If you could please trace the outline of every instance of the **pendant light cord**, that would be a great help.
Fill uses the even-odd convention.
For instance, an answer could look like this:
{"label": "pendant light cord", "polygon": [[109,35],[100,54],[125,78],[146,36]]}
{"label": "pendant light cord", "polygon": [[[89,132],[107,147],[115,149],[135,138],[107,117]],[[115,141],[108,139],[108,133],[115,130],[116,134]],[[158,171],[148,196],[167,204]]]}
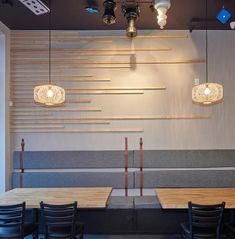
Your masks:
{"label": "pendant light cord", "polygon": [[208,83],[208,19],[207,21],[208,16],[207,15],[208,15],[207,10],[208,12],[208,0],[206,0],[206,79],[206,83]]}
{"label": "pendant light cord", "polygon": [[51,0],[49,0],[49,84],[51,84]]}

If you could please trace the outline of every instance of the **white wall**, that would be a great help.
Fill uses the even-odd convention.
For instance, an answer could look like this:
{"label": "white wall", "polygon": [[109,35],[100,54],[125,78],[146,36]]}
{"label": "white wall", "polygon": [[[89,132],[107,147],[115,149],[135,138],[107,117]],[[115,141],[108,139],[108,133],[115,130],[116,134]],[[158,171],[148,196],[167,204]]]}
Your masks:
{"label": "white wall", "polygon": [[9,128],[9,122],[8,107],[9,83],[10,55],[9,49],[10,35],[9,29],[5,25],[0,22],[0,192],[3,192],[11,187],[11,159],[10,161],[11,153],[10,141]]}
{"label": "white wall", "polygon": [[6,133],[5,128],[5,38],[4,34],[0,31],[0,143],[0,192],[4,192],[5,190],[5,164],[6,153],[5,146],[6,148],[5,133]]}
{"label": "white wall", "polygon": [[[204,107],[193,104],[191,98],[191,92],[194,82],[194,78],[200,78],[202,84],[205,80],[205,64],[159,65],[139,65],[133,70],[120,69],[112,70],[108,69],[92,70],[99,77],[110,77],[112,81],[108,86],[153,86],[161,83],[167,87],[167,91],[148,91],[142,96],[92,96],[92,106],[102,107],[102,111],[98,116],[153,115],[177,116],[202,115],[209,115],[210,119],[175,120],[115,121],[111,122],[111,127],[125,127],[144,128],[144,133],[92,133],[87,134],[71,133],[12,133],[13,149],[20,149],[21,137],[26,140],[26,150],[111,150],[124,148],[124,137],[128,136],[131,149],[138,149],[139,136],[144,138],[144,149],[235,149],[235,129],[234,124],[235,112],[234,108],[235,98],[235,82],[234,78],[235,72],[234,58],[235,54],[234,41],[235,31],[209,31],[209,81],[217,82],[224,85],[224,103],[210,107]],[[191,34],[187,31],[171,31],[166,34],[179,34],[186,33],[190,36],[185,39],[179,39],[143,40],[135,41],[119,40],[113,41],[112,47],[123,48],[132,46],[137,47],[173,47],[170,53],[154,52],[138,56],[137,60],[159,60],[201,59],[205,58],[205,31],[195,31]],[[89,34],[100,34],[105,36],[114,32],[100,31],[98,32],[89,32]],[[144,31],[140,34],[154,34],[156,32]],[[81,73],[91,72],[91,70],[80,70]],[[117,33],[124,35],[122,31]]]}

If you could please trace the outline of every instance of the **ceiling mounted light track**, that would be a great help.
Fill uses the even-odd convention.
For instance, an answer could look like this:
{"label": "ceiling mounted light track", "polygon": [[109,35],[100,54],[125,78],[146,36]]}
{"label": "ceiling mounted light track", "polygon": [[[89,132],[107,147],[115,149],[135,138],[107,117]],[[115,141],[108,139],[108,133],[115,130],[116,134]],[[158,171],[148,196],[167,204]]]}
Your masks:
{"label": "ceiling mounted light track", "polygon": [[36,15],[40,15],[48,13],[50,10],[42,1],[38,0],[18,0],[24,5],[31,11]]}
{"label": "ceiling mounted light track", "polygon": [[162,30],[163,28],[164,30],[164,28],[167,23],[167,14],[166,16],[167,11],[170,7],[171,5],[170,0],[155,0],[154,7],[157,10],[158,16],[157,15],[158,24]]}
{"label": "ceiling mounted light track", "polygon": [[132,4],[124,5],[123,4],[122,9],[124,13],[124,17],[126,17],[128,25],[128,29],[127,27],[126,32],[127,37],[132,38],[136,37],[137,35],[137,30],[135,25],[136,21],[138,18],[140,13],[140,9],[137,3]]}
{"label": "ceiling mounted light track", "polygon": [[104,11],[103,18],[103,22],[107,24],[108,25],[115,24],[116,22],[115,9],[116,11],[116,3],[112,0],[107,0],[105,1],[104,1],[103,5],[105,9]]}
{"label": "ceiling mounted light track", "polygon": [[87,6],[85,8],[85,12],[90,13],[98,13],[99,11],[98,6],[96,0],[88,0],[87,2]]}

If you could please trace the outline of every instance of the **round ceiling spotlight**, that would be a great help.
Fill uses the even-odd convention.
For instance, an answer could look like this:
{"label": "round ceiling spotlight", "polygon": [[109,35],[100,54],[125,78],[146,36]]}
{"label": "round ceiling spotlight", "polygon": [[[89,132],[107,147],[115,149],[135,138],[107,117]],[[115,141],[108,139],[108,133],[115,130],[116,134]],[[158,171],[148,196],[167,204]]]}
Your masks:
{"label": "round ceiling spotlight", "polygon": [[105,9],[103,16],[103,22],[107,24],[108,25],[115,24],[116,22],[115,9],[116,11],[116,3],[112,0],[108,0],[104,1],[103,5]]}
{"label": "round ceiling spotlight", "polygon": [[140,10],[139,6],[136,3],[135,5],[131,5],[123,6],[124,17],[126,17],[128,24],[128,28],[126,29],[126,33],[127,37],[133,38],[137,36],[137,30],[135,26],[136,20],[137,20],[139,16]]}

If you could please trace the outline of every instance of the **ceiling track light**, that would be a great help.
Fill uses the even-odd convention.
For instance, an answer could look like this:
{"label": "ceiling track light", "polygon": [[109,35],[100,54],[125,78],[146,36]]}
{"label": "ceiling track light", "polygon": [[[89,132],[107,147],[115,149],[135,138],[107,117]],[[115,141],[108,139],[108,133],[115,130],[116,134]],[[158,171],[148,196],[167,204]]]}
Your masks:
{"label": "ceiling track light", "polygon": [[10,0],[2,0],[2,4],[8,6],[13,7],[13,2]]}
{"label": "ceiling track light", "polygon": [[18,0],[24,5],[31,11],[36,15],[40,15],[48,13],[50,10],[42,1],[38,0]]}
{"label": "ceiling track light", "polygon": [[163,28],[164,30],[164,28],[167,23],[167,14],[166,16],[167,11],[170,7],[171,5],[170,0],[155,0],[154,8],[157,10],[158,16],[157,15],[158,24],[162,30]]}
{"label": "ceiling track light", "polygon": [[116,3],[112,0],[108,0],[104,1],[103,5],[105,9],[104,11],[103,18],[103,22],[108,25],[115,24],[116,22],[115,9],[116,11]]}
{"label": "ceiling track light", "polygon": [[122,8],[122,9],[124,13],[124,17],[126,17],[128,25],[128,29],[127,27],[126,32],[127,37],[132,38],[133,38],[137,36],[137,30],[135,25],[136,21],[138,18],[140,13],[140,9],[138,5],[135,3],[136,4],[124,5]]}
{"label": "ceiling track light", "polygon": [[85,8],[85,12],[90,13],[98,13],[99,11],[97,4],[98,3],[94,0],[88,0],[87,2],[87,6]]}

